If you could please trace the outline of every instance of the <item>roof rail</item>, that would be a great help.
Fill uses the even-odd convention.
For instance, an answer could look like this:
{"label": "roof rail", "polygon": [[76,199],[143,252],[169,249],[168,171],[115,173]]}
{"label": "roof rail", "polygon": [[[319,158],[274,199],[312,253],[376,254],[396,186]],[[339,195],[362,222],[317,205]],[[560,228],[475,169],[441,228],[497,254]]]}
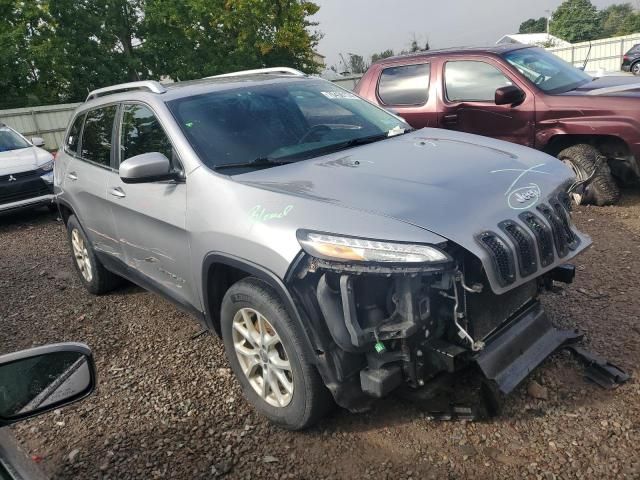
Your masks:
{"label": "roof rail", "polygon": [[134,90],[145,90],[154,93],[162,94],[166,92],[166,88],[157,81],[148,80],[146,81],[139,81],[120,84],[102,88],[91,91],[86,99],[86,101],[97,98],[101,96]]}
{"label": "roof rail", "polygon": [[213,78],[232,77],[249,75],[260,74],[287,74],[297,76],[305,76],[306,74],[298,70],[288,67],[269,67],[271,68],[254,69],[250,70],[246,70],[235,72],[212,76],[206,77],[207,78]]}

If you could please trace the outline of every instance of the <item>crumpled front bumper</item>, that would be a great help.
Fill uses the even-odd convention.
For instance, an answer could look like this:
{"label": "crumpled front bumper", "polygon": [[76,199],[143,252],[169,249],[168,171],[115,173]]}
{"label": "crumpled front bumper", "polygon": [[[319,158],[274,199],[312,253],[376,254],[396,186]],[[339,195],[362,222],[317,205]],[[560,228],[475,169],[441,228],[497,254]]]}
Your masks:
{"label": "crumpled front bumper", "polygon": [[497,332],[487,341],[484,349],[473,358],[485,376],[496,383],[502,393],[509,394],[537,367],[548,357],[557,350],[569,344],[579,341],[583,335],[577,331],[571,330],[560,330],[554,327],[540,303],[535,302],[532,306],[519,315]]}

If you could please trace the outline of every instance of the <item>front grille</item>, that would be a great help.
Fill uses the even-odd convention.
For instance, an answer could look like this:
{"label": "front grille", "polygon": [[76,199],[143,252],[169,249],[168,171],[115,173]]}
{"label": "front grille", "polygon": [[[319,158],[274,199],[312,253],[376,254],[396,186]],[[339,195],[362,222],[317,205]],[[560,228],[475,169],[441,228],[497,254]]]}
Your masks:
{"label": "front grille", "polygon": [[505,241],[493,232],[484,232],[479,235],[478,239],[490,256],[497,272],[499,281],[502,286],[508,285],[514,282],[515,278],[515,270],[513,254]]}
{"label": "front grille", "polygon": [[538,263],[543,269],[553,264],[556,258],[560,259],[566,257],[570,250],[576,250],[580,243],[580,237],[575,232],[570,215],[570,204],[569,197],[566,193],[562,193],[549,199],[549,204],[542,203],[537,206],[535,211],[526,211],[519,214],[518,219],[507,219],[498,224],[499,229],[506,236],[506,240],[492,231],[486,231],[475,237],[489,255],[494,266],[496,276],[501,286],[505,287],[515,281],[515,264],[517,263],[519,275],[524,278],[534,275],[538,268]]}
{"label": "front grille", "polygon": [[39,178],[35,178],[33,179],[22,179],[15,182],[5,183],[0,186],[0,205],[29,199],[51,194],[52,192],[51,187]]}
{"label": "front grille", "polygon": [[553,210],[547,204],[540,204],[537,208],[547,220],[552,227],[553,237],[557,253],[560,258],[565,257],[568,253],[568,246],[565,231],[561,221]]}
{"label": "front grille", "polygon": [[518,263],[521,276],[525,277],[534,273],[537,269],[537,262],[535,248],[535,243],[532,237],[521,227],[513,221],[508,220],[500,223],[499,226],[504,231],[515,246]]}

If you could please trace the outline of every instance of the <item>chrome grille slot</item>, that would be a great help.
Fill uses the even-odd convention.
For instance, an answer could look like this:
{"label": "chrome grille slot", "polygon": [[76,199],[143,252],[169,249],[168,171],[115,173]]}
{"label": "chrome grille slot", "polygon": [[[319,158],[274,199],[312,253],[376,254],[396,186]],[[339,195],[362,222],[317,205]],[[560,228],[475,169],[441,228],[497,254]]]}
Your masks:
{"label": "chrome grille slot", "polygon": [[531,275],[537,270],[537,262],[535,250],[535,243],[530,234],[517,224],[509,219],[500,223],[499,226],[505,233],[513,243],[515,247],[517,259],[521,277],[525,277]]}
{"label": "chrome grille slot", "polygon": [[537,208],[551,225],[552,229],[553,238],[557,253],[560,258],[565,257],[568,253],[568,245],[564,227],[560,219],[554,211],[546,204],[540,204]]}
{"label": "chrome grille slot", "polygon": [[494,232],[483,232],[478,237],[479,242],[489,254],[495,267],[499,283],[503,286],[509,285],[515,281],[515,267],[513,253],[505,241]]}
{"label": "chrome grille slot", "polygon": [[520,214],[520,219],[524,222],[534,235],[536,239],[541,264],[544,268],[554,262],[553,241],[552,233],[548,226],[536,215],[531,212],[524,212]]}

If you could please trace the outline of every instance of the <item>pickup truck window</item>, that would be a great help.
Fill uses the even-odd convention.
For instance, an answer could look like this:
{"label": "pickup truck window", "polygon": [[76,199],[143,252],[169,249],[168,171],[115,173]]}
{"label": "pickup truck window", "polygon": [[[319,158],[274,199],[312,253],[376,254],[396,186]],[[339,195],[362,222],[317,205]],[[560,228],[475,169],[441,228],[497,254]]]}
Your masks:
{"label": "pickup truck window", "polygon": [[512,83],[499,69],[485,62],[461,60],[462,61],[450,61],[445,64],[445,88],[447,100],[453,102],[458,102],[462,101],[471,102],[494,102],[496,89],[506,86],[512,85]]}
{"label": "pickup truck window", "polygon": [[430,64],[417,64],[400,66],[383,69],[378,86],[378,94],[383,103],[387,105],[421,105],[427,102],[430,77]]}
{"label": "pickup truck window", "polygon": [[503,58],[518,70],[525,77],[546,93],[553,94],[565,93],[593,80],[589,75],[551,53],[539,48],[523,48],[504,54]]}

